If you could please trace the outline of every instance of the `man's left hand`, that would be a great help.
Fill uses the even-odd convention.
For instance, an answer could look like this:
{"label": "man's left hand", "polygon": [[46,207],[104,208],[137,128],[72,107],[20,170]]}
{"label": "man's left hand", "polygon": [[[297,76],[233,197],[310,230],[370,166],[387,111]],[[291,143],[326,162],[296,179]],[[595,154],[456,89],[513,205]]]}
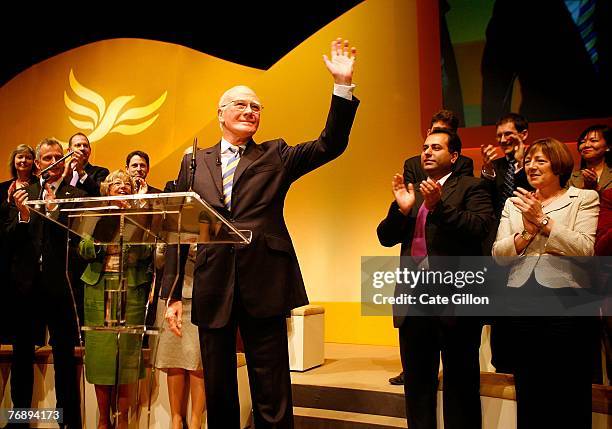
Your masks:
{"label": "man's left hand", "polygon": [[329,58],[325,55],[323,55],[323,59],[328,69],[334,78],[335,84],[344,85],[351,85],[352,81],[353,69],[356,58],[356,47],[349,47],[349,41],[339,38],[331,42],[331,58]]}
{"label": "man's left hand", "polygon": [[518,144],[515,145],[514,150],[514,157],[516,161],[518,166],[522,167],[524,156],[526,151],[526,147],[523,141],[524,140],[519,140]]}
{"label": "man's left hand", "polygon": [[87,159],[84,154],[80,151],[79,150],[75,150],[72,156],[72,159],[70,163],[73,170],[77,171],[77,172],[81,177],[84,173],[84,167],[87,161]]}
{"label": "man's left hand", "polygon": [[427,178],[427,180],[422,181],[420,185],[420,191],[424,199],[425,206],[429,211],[434,210],[441,198],[442,186],[438,182],[434,181],[430,178]]}
{"label": "man's left hand", "polygon": [[146,181],[146,180],[141,177],[134,177],[133,181],[136,189],[136,194],[147,194],[148,190],[148,185]]}

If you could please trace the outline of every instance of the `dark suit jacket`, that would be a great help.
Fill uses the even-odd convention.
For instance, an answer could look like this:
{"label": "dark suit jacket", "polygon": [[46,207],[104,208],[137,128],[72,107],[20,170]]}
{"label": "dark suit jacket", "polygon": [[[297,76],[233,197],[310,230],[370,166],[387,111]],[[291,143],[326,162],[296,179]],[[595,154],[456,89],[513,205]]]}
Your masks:
{"label": "dark suit jacket", "polygon": [[152,186],[149,183],[148,185],[147,194],[156,194],[164,192],[162,190]]}
{"label": "dark suit jacket", "polygon": [[[41,287],[45,287],[50,295],[66,296],[68,292],[65,276],[66,252],[66,244],[67,233],[65,229],[36,213],[32,209],[29,223],[19,223],[17,209],[13,206],[9,215],[9,223],[7,231],[14,250],[13,263],[13,279],[18,295],[24,297],[30,297]],[[76,198],[86,196],[85,192],[62,182],[56,193],[56,198]],[[27,188],[29,200],[34,200],[38,199],[41,187],[39,182],[35,182]],[[67,225],[67,214],[59,214],[58,221]],[[42,255],[42,266],[39,262]]]}
{"label": "dark suit jacket", "polygon": [[[87,163],[84,168],[84,169],[87,174],[87,176],[83,183],[79,181],[77,182],[76,187],[86,192],[88,196],[100,196],[100,185],[104,180],[110,173],[108,169],[104,167],[97,166]],[[65,180],[69,185],[72,178],[72,176],[68,176]]]}
{"label": "dark suit jacket", "polygon": [[[425,171],[422,167],[420,154],[405,160],[404,166],[404,177],[405,183],[412,183],[414,184],[419,183],[427,178]],[[473,172],[474,168],[472,159],[462,155],[460,155],[452,168],[453,172],[453,176],[474,176]]]}
{"label": "dark suit jacket", "polygon": [[[10,266],[13,250],[9,242],[6,231],[10,205],[7,202],[8,191],[13,179],[0,183],[0,278],[4,279],[0,284],[0,293],[9,303],[12,299],[13,286],[9,280],[11,271]],[[12,322],[11,317],[8,317],[9,311],[4,311],[0,316],[0,344],[8,343],[11,331],[10,327]]]}
{"label": "dark suit jacket", "polygon": [[[505,174],[509,167],[509,162],[505,156],[500,158],[495,159],[492,163],[495,172],[495,176],[494,180],[481,176],[482,180],[487,184],[488,189],[491,194],[496,217],[498,221],[501,216],[501,208],[503,205],[501,201]],[[515,188],[520,187],[525,189],[532,190],[532,188],[527,179],[526,173],[523,167],[515,176]]]}
{"label": "dark suit jacket", "polygon": [[[462,176],[457,177],[451,175],[444,184],[442,190],[442,197],[436,208],[428,214],[426,222],[425,231],[428,256],[453,256],[470,255],[477,256],[482,255],[481,241],[485,238],[494,221],[493,208],[491,204],[491,198],[484,183],[477,178]],[[396,201],[391,204],[387,216],[378,226],[377,232],[380,243],[386,247],[391,247],[397,244],[401,244],[400,256],[411,256],[411,247],[418,211],[423,201],[420,192],[416,192],[416,203],[407,217],[400,212]],[[394,325],[399,328],[403,322],[404,317],[394,317]]]}
{"label": "dark suit jacket", "polygon": [[[239,290],[241,302],[248,313],[255,317],[262,318],[287,314],[291,309],[308,303],[307,297],[297,258],[283,215],[285,197],[292,183],[302,176],[339,156],[347,148],[350,131],[359,101],[355,98],[351,101],[333,95],[325,128],[317,140],[290,147],[282,138],[257,144],[253,140],[248,143],[234,174],[232,201],[232,210],[229,214],[223,205],[221,167],[216,161],[220,156],[220,144],[197,152],[197,171],[193,189],[238,228],[252,231],[252,242],[247,246],[221,245],[199,245],[195,263],[192,317],[194,323],[205,328],[216,328],[225,326],[230,318],[235,289]],[[190,154],[183,158],[177,189],[184,190],[188,188]],[[172,297],[181,300],[182,277]]]}
{"label": "dark suit jacket", "polygon": [[[608,0],[596,0],[594,29],[597,34],[597,47],[599,55],[599,72],[593,66],[577,28],[563,0],[496,0],[486,32],[486,43],[482,60],[483,91],[482,100],[482,125],[494,124],[500,116],[510,111],[513,83],[516,78],[520,81],[522,101],[519,112],[531,121],[562,120],[577,118],[612,116],[612,105],[610,101],[612,94],[612,39],[612,3]],[[585,94],[597,94],[597,97],[585,97]]]}

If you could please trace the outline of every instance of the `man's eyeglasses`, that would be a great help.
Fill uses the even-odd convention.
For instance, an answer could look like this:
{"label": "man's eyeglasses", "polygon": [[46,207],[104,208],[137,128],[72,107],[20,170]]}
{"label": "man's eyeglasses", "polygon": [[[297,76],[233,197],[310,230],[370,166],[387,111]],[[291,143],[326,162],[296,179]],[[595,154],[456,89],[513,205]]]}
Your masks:
{"label": "man's eyeglasses", "polygon": [[250,106],[251,111],[256,114],[260,113],[263,109],[263,106],[257,102],[244,100],[233,100],[219,107],[224,108],[230,105],[234,105],[232,106],[239,111],[244,111]]}

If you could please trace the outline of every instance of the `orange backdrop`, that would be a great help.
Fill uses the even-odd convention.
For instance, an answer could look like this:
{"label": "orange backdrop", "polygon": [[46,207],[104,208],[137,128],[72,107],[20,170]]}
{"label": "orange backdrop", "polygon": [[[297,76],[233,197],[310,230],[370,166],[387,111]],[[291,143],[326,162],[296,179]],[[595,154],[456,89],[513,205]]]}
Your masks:
{"label": "orange backdrop", "polygon": [[340,158],[298,181],[289,194],[285,214],[296,248],[311,301],[323,303],[327,310],[326,340],[330,341],[375,344],[396,344],[396,336],[390,317],[362,317],[360,313],[360,256],[397,255],[400,249],[384,249],[378,243],[375,231],[391,200],[390,184],[392,175],[401,171],[403,159],[417,153],[421,144],[418,43],[416,2],[401,0],[368,0],[349,11],[313,35],[266,71],[240,66],[178,45],[138,39],[112,39],[89,44],[61,54],[29,68],[0,88],[0,146],[6,156],[17,144],[26,143],[33,146],[44,137],[54,136],[65,142],[72,133],[79,131],[92,136],[92,163],[114,169],[123,167],[128,152],[139,148],[151,155],[150,183],[158,187],[176,177],[181,154],[196,136],[202,148],[218,142],[220,132],[216,117],[216,104],[221,93],[230,86],[244,84],[255,88],[265,107],[256,141],[283,136],[291,145],[316,138],[324,124],[333,83],[321,59],[332,39],[342,35],[359,49],[355,77],[356,95],[361,101],[348,150]]}

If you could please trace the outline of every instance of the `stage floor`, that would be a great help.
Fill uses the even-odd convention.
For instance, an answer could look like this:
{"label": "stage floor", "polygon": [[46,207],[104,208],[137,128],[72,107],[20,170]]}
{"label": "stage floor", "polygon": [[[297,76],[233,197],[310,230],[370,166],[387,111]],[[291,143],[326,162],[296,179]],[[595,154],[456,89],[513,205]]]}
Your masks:
{"label": "stage floor", "polygon": [[403,387],[389,385],[388,379],[397,375],[401,372],[401,365],[399,353],[399,347],[347,344],[325,343],[325,364],[302,373],[298,372],[290,372],[293,384],[318,385],[395,393],[403,393]]}
{"label": "stage floor", "polygon": [[403,387],[389,385],[388,379],[399,374],[401,367],[398,347],[325,343],[325,364],[302,373],[298,372],[291,372],[293,386],[295,423],[297,428],[386,428],[407,428],[403,407]]}
{"label": "stage floor", "polygon": [[[379,429],[406,428],[403,386],[391,386],[387,380],[399,374],[401,370],[399,347],[347,344],[325,343],[325,364],[304,372],[291,372],[296,428],[321,429],[357,429],[374,428]],[[484,429],[510,429],[516,426],[516,410],[515,393],[512,375],[481,371],[481,397]],[[593,385],[593,428],[602,429],[612,427],[612,387]],[[438,427],[443,428],[441,412],[441,392],[439,392]]]}

